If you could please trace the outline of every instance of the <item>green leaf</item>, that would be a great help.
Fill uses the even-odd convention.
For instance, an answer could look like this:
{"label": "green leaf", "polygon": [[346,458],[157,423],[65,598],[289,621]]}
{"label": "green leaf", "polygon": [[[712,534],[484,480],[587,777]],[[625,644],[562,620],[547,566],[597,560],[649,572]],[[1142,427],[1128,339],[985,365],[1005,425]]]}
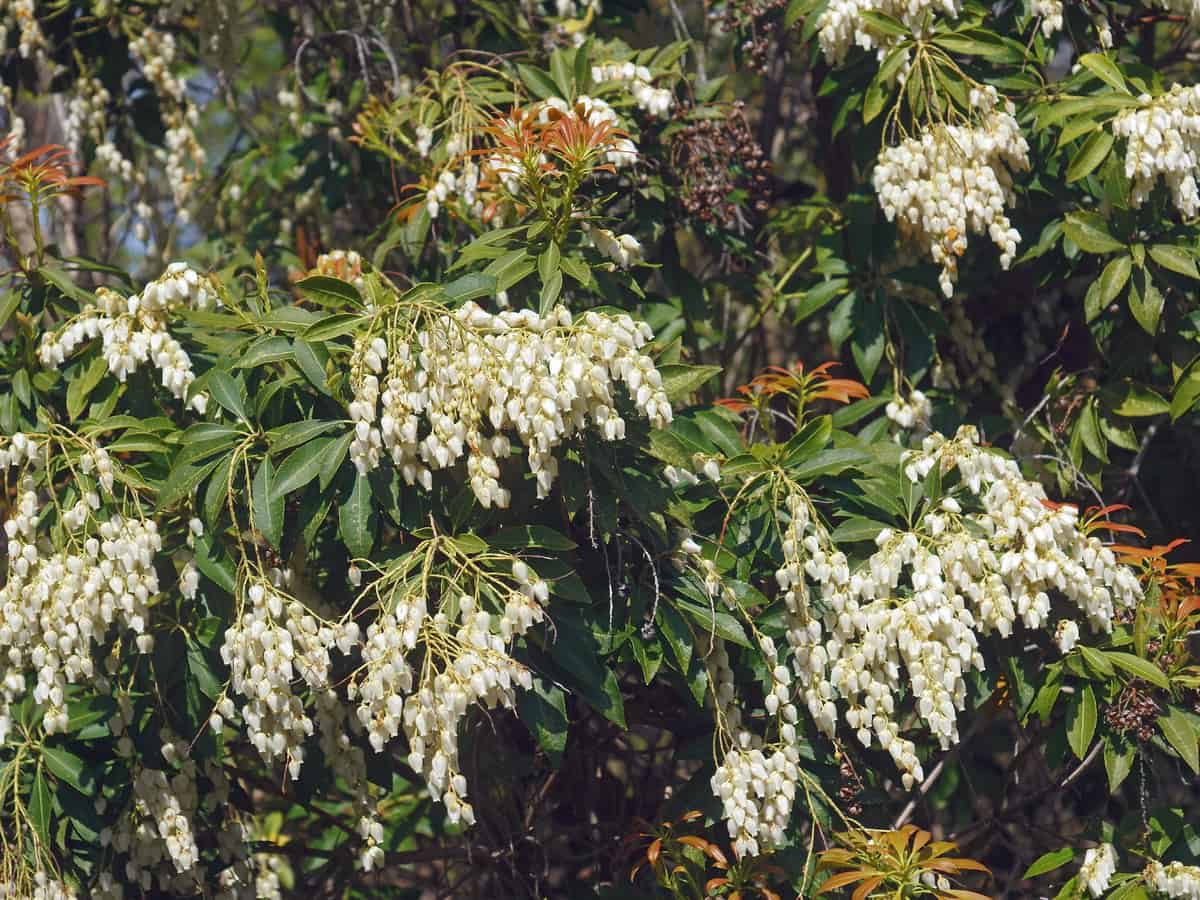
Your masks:
{"label": "green leaf", "polygon": [[251,492],[253,525],[274,548],[281,549],[284,506],[283,497],[275,492],[275,477],[274,468],[269,458],[264,458],[257,469],[252,482]]}
{"label": "green leaf", "polygon": [[1156,263],[1165,268],[1193,279],[1200,279],[1200,271],[1197,267],[1193,254],[1184,248],[1176,245],[1166,244],[1155,244],[1148,248],[1149,255]]}
{"label": "green leaf", "polygon": [[865,23],[874,29],[884,34],[896,37],[908,37],[911,32],[903,23],[896,19],[881,13],[867,10],[861,10],[860,14]]}
{"label": "green leaf", "polygon": [[1176,706],[1169,706],[1167,714],[1157,718],[1159,728],[1169,743],[1194,772],[1200,775],[1200,753],[1198,753],[1197,734],[1196,728],[1185,712]]}
{"label": "green leaf", "polygon": [[208,374],[207,387],[214,400],[223,408],[230,413],[249,424],[250,420],[244,405],[245,389],[240,380],[235,380],[227,371],[220,369],[214,369]]}
{"label": "green leaf", "polygon": [[273,498],[281,499],[305,486],[318,476],[324,462],[324,456],[333,443],[334,438],[322,438],[310,442],[301,446],[289,455],[276,472],[272,486]]}
{"label": "green leaf", "polygon": [[692,657],[693,649],[693,639],[692,630],[676,608],[670,602],[661,602],[658,607],[657,624],[678,665],[680,673],[687,674]]}
{"label": "green leaf", "polygon": [[218,553],[219,545],[215,546],[211,535],[207,533],[195,539],[195,560],[197,567],[203,574],[228,593],[232,594],[235,589],[235,570],[232,561],[222,553]]}
{"label": "green leaf", "polygon": [[277,335],[262,337],[250,345],[246,352],[237,362],[236,368],[252,368],[292,358],[293,350],[293,344],[288,338]]}
{"label": "green leaf", "polygon": [[1113,411],[1118,415],[1129,418],[1152,416],[1167,413],[1170,408],[1170,404],[1158,394],[1148,387],[1132,382],[1127,382],[1122,386],[1123,392]]}
{"label": "green leaf", "polygon": [[601,646],[593,629],[578,610],[563,608],[555,616],[556,637],[547,649],[551,658],[567,675],[562,681],[568,688],[576,692],[590,705],[611,721],[624,729],[625,719],[623,700],[615,674],[603,661]]}
{"label": "green leaf", "polygon": [[352,430],[334,440],[330,447],[321,467],[319,485],[323,492],[337,474],[348,453],[349,447],[355,436],[355,432]]}
{"label": "green leaf", "polygon": [[464,302],[484,297],[492,296],[496,293],[497,287],[496,279],[492,276],[484,273],[468,273],[446,284],[443,289],[445,296],[453,302]]}
{"label": "green leaf", "polygon": [[1077,211],[1067,214],[1063,227],[1066,236],[1086,252],[1098,254],[1114,252],[1124,249],[1124,245],[1117,240],[1109,233],[1107,223],[1100,215],[1089,212]]}
{"label": "green leaf", "polygon": [[869,458],[863,451],[847,448],[826,450],[790,469],[788,475],[797,480],[810,480],[822,475],[837,474],[851,468],[866,463]]}
{"label": "green leaf", "polygon": [[1147,270],[1142,269],[1131,282],[1129,294],[1129,307],[1134,318],[1147,333],[1153,336],[1156,332],[1164,306],[1164,298],[1151,279]]}
{"label": "green leaf", "polygon": [[557,268],[543,284],[539,299],[539,309],[543,315],[547,314],[553,307],[561,292],[563,281],[562,269]]}
{"label": "green leaf", "polygon": [[331,392],[328,386],[328,377],[325,370],[325,363],[328,358],[328,353],[322,344],[313,344],[301,339],[296,339],[293,343],[293,359],[309,382],[319,391],[326,396],[330,396]]}
{"label": "green leaf", "polygon": [[679,364],[668,364],[658,367],[663,381],[663,390],[671,402],[682,401],[722,371],[722,367],[711,365],[695,366]]}
{"label": "green leaf", "polygon": [[102,354],[97,353],[87,366],[68,386],[66,399],[68,416],[73,422],[85,409],[89,396],[108,372],[107,362]]}
{"label": "green leaf", "polygon": [[829,416],[819,416],[800,429],[780,450],[779,463],[785,467],[795,466],[824,448],[829,442],[834,425],[833,418]]}
{"label": "green leaf", "polygon": [[566,708],[566,695],[560,687],[540,677],[534,677],[532,690],[517,692],[517,715],[547,754],[556,768],[559,764],[566,745],[569,725]]}
{"label": "green leaf", "polygon": [[369,477],[359,473],[355,479],[354,486],[349,496],[339,508],[339,531],[343,542],[354,557],[366,557],[373,547],[377,516],[372,502],[372,490]]}
{"label": "green leaf", "polygon": [[675,602],[676,608],[691,618],[706,634],[714,632],[722,638],[744,647],[752,646],[741,624],[735,617],[720,606],[720,601],[716,607],[704,606],[677,598]]}
{"label": "green leaf", "polygon": [[1108,156],[1116,139],[1112,133],[1104,129],[1100,129],[1091,133],[1080,149],[1073,157],[1068,167],[1066,180],[1069,184],[1085,177],[1097,168]]}
{"label": "green leaf", "polygon": [[486,539],[486,544],[493,548],[509,550],[535,547],[560,552],[570,551],[576,548],[576,543],[556,530],[540,525],[514,525],[501,529]]}
{"label": "green leaf", "polygon": [[1136,749],[1132,741],[1120,734],[1109,734],[1105,740],[1104,753],[1104,761],[1110,793],[1114,795],[1130,772],[1136,758]]}
{"label": "green leaf", "polygon": [[172,507],[179,500],[190,493],[222,460],[229,458],[219,456],[202,464],[178,463],[172,468],[165,482],[159,491],[157,499],[157,508],[161,510]]}
{"label": "green leaf", "polygon": [[309,326],[301,333],[300,338],[304,341],[314,343],[332,340],[355,331],[364,316],[352,313],[339,313],[330,315]]}
{"label": "green leaf", "polygon": [[66,272],[59,269],[47,266],[42,266],[37,269],[38,274],[47,282],[57,288],[61,294],[81,302],[89,302],[93,299],[90,293],[76,285]]}
{"label": "green leaf", "polygon": [[1109,461],[1106,442],[1101,432],[1096,404],[1093,400],[1085,405],[1079,419],[1080,436],[1084,445],[1091,454],[1099,460],[1106,463]]}
{"label": "green leaf", "polygon": [[1169,679],[1155,663],[1136,655],[1126,652],[1109,650],[1103,653],[1112,664],[1137,678],[1163,689],[1169,689],[1170,685]]}
{"label": "green leaf", "polygon": [[545,100],[558,96],[559,91],[550,75],[543,70],[524,64],[518,63],[517,69],[523,83],[537,99]]}
{"label": "green leaf", "polygon": [[1086,755],[1090,746],[1096,729],[1098,718],[1097,704],[1093,688],[1089,685],[1077,686],[1076,693],[1068,706],[1066,721],[1068,744],[1077,757],[1081,759]]}
{"label": "green leaf", "polygon": [[1058,869],[1074,859],[1074,850],[1069,847],[1063,847],[1058,850],[1045,853],[1032,863],[1027,869],[1022,877],[1024,879],[1030,879]]}
{"label": "green leaf", "polygon": [[27,810],[32,824],[46,847],[52,846],[50,836],[50,823],[52,808],[52,798],[49,786],[40,764],[36,770],[27,806]]}
{"label": "green leaf", "polygon": [[8,320],[18,308],[23,294],[15,289],[0,296],[0,328],[7,324]]}
{"label": "green leaf", "polygon": [[544,284],[560,269],[561,252],[556,242],[551,241],[547,246],[545,250],[538,256],[537,265],[540,278]]}
{"label": "green leaf", "polygon": [[848,289],[849,281],[845,278],[835,278],[830,280],[821,282],[803,294],[793,313],[793,322],[798,323],[810,317],[843,294]]}
{"label": "green leaf", "polygon": [[1101,677],[1104,678],[1114,675],[1114,670],[1113,665],[1107,660],[1102,652],[1094,648],[1080,645],[1079,650],[1081,655],[1091,670]]}
{"label": "green leaf", "polygon": [[1193,364],[1184,373],[1177,383],[1172,398],[1169,411],[1172,421],[1175,421],[1195,407],[1200,398],[1200,364]]}
{"label": "green leaf", "polygon": [[885,523],[863,517],[854,516],[841,522],[833,532],[831,538],[836,544],[869,541],[873,542],[880,532],[892,526]]}
{"label": "green leaf", "polygon": [[883,111],[891,94],[892,81],[896,73],[909,57],[908,47],[895,47],[883,61],[867,89],[863,104],[863,123],[869,123]]}
{"label": "green leaf", "polygon": [[216,524],[224,507],[226,506],[229,494],[229,476],[235,454],[231,453],[221,459],[220,463],[214,470],[206,488],[203,505],[205,520],[211,530]]}
{"label": "green leaf", "polygon": [[1124,288],[1129,279],[1132,268],[1132,260],[1130,256],[1126,255],[1117,257],[1108,263],[1095,284],[1098,285],[1094,309],[1089,302],[1086,309],[1086,319],[1089,323],[1098,316],[1106,306],[1113,302]]}
{"label": "green leaf", "polygon": [[1100,53],[1093,52],[1084,54],[1079,59],[1079,64],[1086,68],[1111,87],[1122,93],[1129,94],[1130,91],[1121,72],[1111,59]]}
{"label": "green leaf", "polygon": [[90,795],[94,784],[94,778],[88,770],[84,760],[72,753],[58,747],[42,746],[42,758],[47,769],[57,778],[86,795]]}
{"label": "green leaf", "polygon": [[298,281],[295,286],[308,299],[323,306],[339,309],[349,305],[362,307],[363,302],[360,292],[353,284],[335,277],[324,275],[313,275]]}
{"label": "green leaf", "polygon": [[331,420],[311,420],[307,419],[286,424],[270,430],[265,433],[273,453],[279,453],[305,443],[334,428],[345,425],[345,421]]}

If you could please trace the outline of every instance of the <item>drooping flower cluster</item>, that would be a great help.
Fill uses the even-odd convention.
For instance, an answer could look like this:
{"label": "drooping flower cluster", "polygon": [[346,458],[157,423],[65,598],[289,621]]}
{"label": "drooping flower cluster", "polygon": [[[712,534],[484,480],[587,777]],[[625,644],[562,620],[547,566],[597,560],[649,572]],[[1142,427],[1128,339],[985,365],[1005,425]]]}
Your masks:
{"label": "drooping flower cluster", "polygon": [[926,395],[921,390],[913,390],[907,398],[898,395],[886,405],[885,412],[888,418],[904,429],[911,429],[915,427],[928,427],[932,413],[932,405]]}
{"label": "drooping flower cluster", "polygon": [[[981,633],[1011,634],[1018,619],[1029,629],[1046,628],[1054,595],[1079,608],[1094,631],[1110,631],[1117,608],[1133,606],[1142,595],[1137,579],[1100,541],[1079,531],[1075,507],[1049,504],[1041,485],[1024,479],[1015,463],[979,447],[974,429],[965,425],[952,441],[934,433],[904,460],[904,476],[916,483],[937,466],[944,475],[956,467],[962,483],[962,501],[948,495],[924,514],[912,532],[882,531],[876,539],[877,551],[856,571],[818,528],[804,536],[805,573],[820,586],[820,603],[807,621],[795,621],[788,633],[806,704],[819,727],[832,736],[837,720],[836,700],[846,702],[845,720],[865,746],[875,740],[894,757],[907,787],[923,776],[912,742],[900,737],[903,693],[912,695],[917,713],[945,748],[958,741],[956,717],[966,701],[965,673],[985,667],[976,636]],[[1055,636],[1069,649],[1072,625],[1059,623]],[[791,571],[779,580],[792,588]]]}
{"label": "drooping flower cluster", "polygon": [[[66,686],[95,675],[92,647],[106,641],[115,624],[134,633],[138,650],[147,653],[154,644],[146,632],[149,600],[160,591],[154,561],[162,545],[155,522],[103,511],[100,494],[84,485],[80,498],[66,508],[46,503],[30,474],[19,477],[16,501],[3,527],[7,541],[7,574],[0,592],[0,644],[6,648],[0,685],[0,741],[10,728],[9,705],[26,692],[26,674],[35,674],[34,699],[45,706],[43,721],[47,733],[63,732],[67,729]],[[0,451],[0,463],[17,468],[38,461],[39,440],[18,433]],[[105,493],[112,490],[112,466],[103,448],[95,448],[80,469],[95,472]],[[60,509],[59,531],[52,532],[49,523],[40,526],[48,504]]]}
{"label": "drooping flower cluster", "polygon": [[611,230],[591,226],[584,222],[583,229],[599,252],[613,261],[622,268],[627,268],[631,265],[643,261],[643,248],[639,240],[631,234],[616,235]]}
{"label": "drooping flower cluster", "polygon": [[[142,365],[149,362],[160,370],[162,383],[177,399],[184,399],[195,377],[190,357],[170,331],[172,316],[181,308],[206,309],[221,302],[205,278],[183,263],[171,263],[162,276],[127,298],[106,287],[97,288],[94,302],[84,306],[80,313],[54,331],[45,333],[38,351],[40,361],[46,367],[57,368],[82,344],[99,338],[109,371],[122,382]],[[190,406],[202,414],[207,407],[207,395],[199,393],[191,398]]]}
{"label": "drooping flower cluster", "polygon": [[592,80],[598,83],[611,81],[627,83],[631,94],[639,107],[653,116],[660,117],[666,116],[673,104],[673,96],[669,90],[653,87],[653,76],[647,67],[636,65],[631,61],[624,61],[592,66]]}
{"label": "drooping flower cluster", "polygon": [[433,314],[411,343],[398,333],[385,338],[367,334],[358,340],[351,364],[354,399],[348,410],[357,427],[350,454],[361,473],[376,468],[385,450],[408,483],[431,484],[431,470],[451,467],[464,455],[472,489],[483,506],[508,506],[511,491],[501,485],[500,461],[510,454],[513,435],[525,446],[529,470],[536,474],[539,497],[547,494],[559,470],[553,450],[564,441],[590,427],[608,441],[623,439],[626,423],[617,409],[616,382],[625,383],[637,411],[656,428],[669,424],[673,414],[654,363],[639,351],[652,336],[650,329],[627,316],[588,312],[576,319],[562,306],[542,317],[529,310],[489,313],[470,301],[455,312]]}
{"label": "drooping flower cluster", "polygon": [[187,95],[185,83],[170,71],[176,55],[175,39],[171,33],[152,27],[145,27],[130,43],[130,54],[140,63],[143,73],[158,95],[165,132],[164,147],[156,150],[155,155],[164,167],[167,183],[171,186],[177,217],[186,223],[188,215],[186,206],[193,188],[204,173],[206,154],[195,132],[199,119],[198,109]]}
{"label": "drooping flower cluster", "polygon": [[800,777],[796,726],[800,714],[792,701],[792,673],[779,659],[775,643],[769,636],[757,635],[758,644],[770,676],[770,686],[765,690],[764,705],[767,715],[774,719],[778,740],[769,744],[760,736],[745,727],[725,642],[713,637],[713,649],[705,660],[713,687],[711,697],[719,736],[725,752],[709,785],[722,804],[728,832],[737,856],[752,856],[780,845],[783,841]]}
{"label": "drooping flower cluster", "polygon": [[[508,654],[513,640],[544,619],[543,606],[549,598],[549,585],[532,573],[525,562],[512,558],[510,578],[491,572],[473,584],[477,592],[486,584],[486,593],[456,593],[453,608],[444,603],[432,616],[428,610],[429,599],[422,585],[403,582],[397,592],[395,578],[384,577],[367,589],[381,600],[383,611],[368,628],[362,650],[363,665],[348,689],[351,698],[358,700],[357,715],[377,753],[403,729],[409,747],[408,764],[424,776],[430,796],[442,800],[451,822],[474,823],[474,809],[467,799],[467,783],[458,762],[459,725],[471,706],[512,708],[517,687],[528,689],[532,684],[530,672]],[[415,671],[409,659],[416,652],[425,656],[419,671]],[[491,595],[493,602],[483,605],[481,597]]]}
{"label": "drooping flower cluster", "polygon": [[1138,99],[1142,106],[1122,111],[1111,121],[1113,135],[1126,140],[1125,173],[1132,181],[1131,202],[1138,207],[1149,197],[1160,177],[1165,181],[1176,207],[1184,217],[1193,218],[1200,210],[1200,192],[1197,188],[1196,173],[1200,160],[1200,85],[1186,86],[1177,84],[1157,98],[1144,93]]}
{"label": "drooping flower cluster", "polygon": [[1041,18],[1041,30],[1044,37],[1049,38],[1055,33],[1063,28],[1063,0],[1033,0],[1032,7],[1033,16]]}
{"label": "drooping flower cluster", "polygon": [[40,59],[45,57],[49,45],[37,17],[38,5],[34,0],[10,0],[0,6],[0,55],[6,50],[9,30],[15,25],[18,32],[18,53],[24,59]]}
{"label": "drooping flower cluster", "polygon": [[783,843],[799,779],[799,753],[795,743],[787,743],[766,753],[752,733],[743,730],[739,735],[739,744],[727,752],[711,781],[712,790],[722,802],[724,815],[735,853],[741,856],[752,856]]}
{"label": "drooping flower cluster", "polygon": [[335,277],[352,284],[361,291],[365,285],[363,274],[363,260],[357,251],[336,249],[318,256],[315,266],[310,274],[317,274]]}
{"label": "drooping flower cluster", "polygon": [[[240,712],[249,738],[266,762],[285,758],[291,778],[298,779],[304,757],[304,741],[313,731],[313,722],[306,712],[304,701],[292,688],[297,677],[315,693],[329,689],[330,649],[336,645],[346,653],[357,640],[358,626],[352,621],[338,627],[326,623],[268,578],[248,578],[238,621],[226,632],[220,655],[230,669],[232,688],[246,700]],[[230,714],[232,704],[226,702],[224,712]]]}
{"label": "drooping flower cluster", "polygon": [[1158,861],[1152,861],[1144,872],[1144,880],[1157,891],[1174,900],[1200,900],[1200,867],[1186,865],[1179,862],[1164,864]]}
{"label": "drooping flower cluster", "polygon": [[967,248],[969,234],[987,234],[1001,252],[1000,263],[1006,270],[1014,258],[1021,238],[1003,210],[1014,199],[1011,172],[1028,167],[1028,146],[1019,129],[1010,101],[1001,107],[994,87],[972,89],[970,97],[975,114],[971,123],[928,126],[918,137],[909,137],[881,152],[872,179],[881,206],[889,221],[896,221],[902,237],[926,252],[943,268],[939,281],[946,296],[952,296],[959,258]]}
{"label": "drooping flower cluster", "polygon": [[1079,880],[1086,888],[1093,898],[1100,898],[1107,889],[1112,876],[1116,871],[1116,855],[1114,847],[1108,843],[1103,843],[1097,847],[1091,848],[1086,851],[1084,860],[1078,876]]}
{"label": "drooping flower cluster", "polygon": [[961,0],[832,0],[822,13],[818,22],[820,45],[827,60],[832,63],[841,63],[853,45],[868,50],[875,49],[881,57],[896,42],[894,37],[872,26],[864,17],[863,13],[879,13],[899,20],[911,30],[917,31],[923,27],[927,16],[944,15],[949,18],[957,18],[961,11]]}

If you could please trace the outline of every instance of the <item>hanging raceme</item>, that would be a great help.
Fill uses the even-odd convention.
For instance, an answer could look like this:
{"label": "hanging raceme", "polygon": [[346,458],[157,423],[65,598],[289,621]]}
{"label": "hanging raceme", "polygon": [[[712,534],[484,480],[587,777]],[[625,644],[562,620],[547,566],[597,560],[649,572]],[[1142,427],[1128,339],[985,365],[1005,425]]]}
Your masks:
{"label": "hanging raceme", "polygon": [[[1004,211],[1014,199],[1012,172],[1029,167],[1028,146],[1014,118],[1015,108],[990,85],[977,85],[970,88],[969,108],[960,114],[949,103],[950,117],[920,124],[916,133],[881,151],[872,180],[886,219],[896,222],[901,238],[930,256],[941,268],[939,283],[946,297],[952,297],[958,270],[958,259],[966,252],[969,234],[986,234],[1000,251],[1001,268],[1007,269],[1015,257],[1021,237]],[[917,65],[925,58],[919,55]]]}
{"label": "hanging raceme", "polygon": [[616,387],[625,384],[636,411],[658,429],[670,423],[673,413],[654,362],[640,351],[653,336],[648,326],[627,316],[588,311],[577,318],[560,305],[541,316],[531,310],[490,313],[471,301],[452,311],[433,305],[406,305],[403,300],[377,309],[357,337],[351,361],[351,419],[357,424],[350,455],[361,473],[375,469],[386,451],[408,484],[432,485],[432,471],[450,467],[465,455],[471,486],[482,506],[508,507],[512,491],[501,483],[501,462],[512,454],[514,437],[524,446],[529,470],[537,477],[538,497],[546,496],[558,473],[557,446],[587,429],[610,441],[623,439],[626,431]]}
{"label": "hanging raceme", "polygon": [[[164,274],[138,292],[126,298],[108,287],[97,288],[94,302],[85,304],[77,314],[52,331],[43,334],[37,356],[44,367],[57,368],[83,344],[100,339],[102,355],[110,372],[122,383],[143,364],[150,363],[160,370],[162,383],[176,399],[186,399],[195,376],[189,355],[170,331],[172,322],[182,308],[201,310],[222,304],[210,281],[183,263],[177,262],[169,265]],[[189,405],[201,415],[207,407],[207,395],[202,392],[190,396]]]}

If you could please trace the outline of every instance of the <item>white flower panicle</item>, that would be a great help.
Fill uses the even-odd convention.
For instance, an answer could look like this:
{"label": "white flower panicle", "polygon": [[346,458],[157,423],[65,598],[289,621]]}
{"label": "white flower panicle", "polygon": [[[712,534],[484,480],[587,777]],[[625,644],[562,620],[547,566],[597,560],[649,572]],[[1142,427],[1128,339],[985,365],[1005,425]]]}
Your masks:
{"label": "white flower panicle", "polygon": [[336,249],[319,255],[313,270],[314,274],[325,275],[338,278],[351,284],[361,291],[365,286],[365,281],[363,275],[363,260],[357,251]]}
{"label": "white flower panicle", "polygon": [[[351,622],[339,627],[325,623],[293,597],[267,579],[255,578],[246,587],[237,622],[226,632],[220,655],[230,669],[232,689],[247,700],[240,712],[250,740],[267,763],[285,758],[291,778],[298,779],[304,757],[304,740],[313,733],[313,723],[300,696],[293,689],[293,682],[300,680],[316,693],[329,689],[330,648],[336,645],[348,648],[357,637],[357,626]],[[230,716],[232,704],[226,704],[225,714]]]}
{"label": "white flower panicle", "polygon": [[870,12],[883,14],[899,20],[911,30],[916,31],[922,27],[927,16],[943,15],[949,18],[957,18],[961,11],[961,0],[831,0],[822,13],[818,22],[820,44],[827,61],[840,64],[853,46],[876,51],[881,58],[895,42],[895,38],[871,26],[862,14]]}
{"label": "white flower panicle", "polygon": [[1103,843],[1097,847],[1088,849],[1078,876],[1080,882],[1085,885],[1092,897],[1097,898],[1101,897],[1107,889],[1112,876],[1116,871],[1116,855],[1114,847],[1108,843]]}
{"label": "white flower panicle", "polygon": [[628,234],[615,235],[611,230],[591,226],[584,222],[582,227],[596,249],[623,268],[644,261],[643,248],[640,242],[635,236]]}
{"label": "white flower panicle", "polygon": [[1044,37],[1049,38],[1063,28],[1064,11],[1063,6],[1063,0],[1032,0],[1032,12],[1035,17],[1041,18],[1041,30]]}
{"label": "white flower panicle", "polygon": [[546,497],[559,469],[553,450],[565,440],[589,428],[610,441],[624,438],[626,423],[616,408],[615,385],[624,382],[638,412],[655,427],[666,427],[673,414],[654,363],[639,351],[652,336],[649,327],[626,316],[588,312],[576,319],[562,306],[541,317],[530,310],[489,313],[471,301],[455,311],[433,316],[415,336],[415,345],[371,335],[359,339],[350,365],[354,398],[348,410],[357,430],[349,453],[361,473],[375,469],[386,451],[408,484],[431,485],[431,470],[450,468],[464,455],[472,489],[483,506],[507,507],[511,492],[500,484],[500,461],[510,454],[513,436],[525,446],[529,470],[536,474],[539,496]]}
{"label": "white flower panicle", "polygon": [[1176,207],[1183,216],[1191,218],[1200,213],[1200,192],[1197,188],[1196,172],[1200,159],[1200,85],[1187,86],[1175,84],[1166,93],[1154,98],[1145,93],[1139,97],[1140,107],[1122,111],[1112,121],[1111,126],[1114,136],[1126,139],[1125,172],[1132,181],[1131,202],[1136,206],[1143,205],[1160,177],[1165,181]]}
{"label": "white flower panicle", "polygon": [[1059,621],[1055,633],[1055,642],[1061,653],[1066,654],[1070,652],[1077,643],[1080,635],[1078,625],[1074,620],[1064,619]]}
{"label": "white flower panicle", "polygon": [[[8,562],[5,583],[0,589],[0,645],[5,648],[0,675],[0,741],[10,728],[9,705],[25,693],[27,674],[35,674],[34,699],[45,706],[43,724],[48,734],[67,731],[66,686],[92,678],[96,673],[91,649],[107,640],[115,624],[133,633],[138,651],[148,652],[154,643],[147,633],[148,603],[160,590],[153,561],[163,545],[155,522],[103,512],[100,494],[85,488],[81,499],[61,512],[62,533],[55,540],[38,526],[46,505],[29,474],[19,478],[17,496],[10,516],[4,523]],[[25,464],[35,453],[34,439],[18,433],[0,451],[0,462],[10,467]],[[95,471],[103,489],[111,492],[112,478],[111,464],[102,448],[95,449],[85,470]]]}
{"label": "white flower panicle", "polygon": [[188,96],[184,81],[172,74],[171,67],[176,55],[175,39],[171,33],[146,26],[130,43],[130,53],[140,63],[143,73],[158,95],[165,130],[164,147],[155,150],[155,156],[164,167],[167,183],[171,186],[177,218],[184,222],[188,220],[186,205],[191,198],[192,189],[204,174],[206,153],[195,133],[199,118],[198,109]]}
{"label": "white flower panicle", "polygon": [[[917,713],[945,749],[959,740],[956,717],[966,704],[966,673],[984,668],[977,635],[994,631],[1008,637],[1018,619],[1029,629],[1047,627],[1054,593],[1079,608],[1095,631],[1110,631],[1116,608],[1134,606],[1142,594],[1134,572],[1118,564],[1109,548],[1079,530],[1074,507],[1048,505],[1041,485],[1023,479],[1015,463],[978,447],[974,428],[964,426],[952,441],[934,433],[904,459],[905,476],[916,483],[937,465],[944,474],[957,466],[967,502],[980,511],[965,512],[959,500],[950,495],[925,513],[912,532],[882,531],[876,538],[877,551],[853,573],[844,554],[832,546],[826,533],[812,527],[800,544],[806,574],[820,586],[820,614],[805,619],[804,610],[788,601],[793,620],[787,633],[803,697],[818,727],[832,736],[837,725],[837,700],[846,704],[844,719],[865,746],[875,741],[893,756],[907,788],[924,776],[912,743],[900,736],[904,715],[899,707],[903,693],[912,695]],[[786,591],[793,591],[797,539],[791,528],[785,536],[785,566],[777,577]],[[1070,649],[1079,626],[1065,619],[1055,632],[1061,648]]]}
{"label": "white flower panicle", "polygon": [[1179,862],[1164,864],[1158,861],[1152,861],[1143,872],[1144,880],[1158,892],[1173,900],[1200,900],[1200,867],[1186,865]]}
{"label": "white flower panicle", "polygon": [[[99,338],[110,373],[123,382],[143,364],[151,363],[160,370],[162,384],[177,399],[184,399],[195,378],[190,357],[170,331],[172,317],[180,308],[206,309],[221,302],[206,279],[182,262],[171,263],[162,276],[127,298],[105,287],[97,289],[94,301],[84,306],[80,313],[55,330],[44,334],[38,353],[40,362],[47,368],[57,368],[82,344]],[[207,395],[197,394],[190,401],[191,407],[202,414],[207,407]]]}
{"label": "white flower panicle", "polygon": [[714,793],[720,799],[734,851],[739,856],[753,856],[783,843],[799,779],[799,753],[795,742],[764,750],[757,736],[744,730],[738,734],[735,746],[727,751],[710,784]]}
{"label": "white flower panicle", "polygon": [[43,869],[39,869],[31,875],[31,883],[18,884],[15,880],[6,880],[0,875],[0,897],[24,900],[76,900],[77,895],[73,887],[61,880],[60,876],[48,872]]}
{"label": "white flower panicle", "polygon": [[927,396],[921,390],[913,390],[907,398],[898,395],[886,405],[885,412],[888,418],[904,429],[912,429],[916,427],[928,428],[932,413],[932,405]]}
{"label": "white flower panicle", "polygon": [[[408,764],[424,775],[430,795],[444,803],[451,822],[474,823],[474,811],[467,798],[467,783],[458,764],[458,728],[471,705],[513,707],[516,687],[531,688],[531,673],[508,654],[513,641],[544,618],[543,606],[549,599],[549,585],[532,573],[523,561],[513,558],[511,579],[493,575],[489,582],[492,588],[508,585],[495,615],[472,593],[457,594],[453,618],[444,608],[430,616],[424,591],[418,586],[380,597],[382,612],[367,630],[362,649],[363,665],[349,685],[349,698],[358,700],[357,719],[366,730],[372,747],[378,752],[403,729],[409,747]],[[425,658],[419,675],[413,670],[409,657],[418,652]],[[366,593],[386,591],[387,580],[369,586]]]}
{"label": "white flower panicle", "polygon": [[1001,252],[1000,263],[1006,270],[1014,258],[1021,237],[1004,213],[1005,205],[1014,201],[1011,171],[1028,168],[1028,145],[1019,130],[1011,101],[1001,107],[994,87],[971,90],[971,103],[975,116],[972,124],[930,125],[921,134],[884,149],[877,162],[872,181],[887,220],[896,222],[902,237],[925,251],[943,268],[939,281],[946,296],[952,296],[958,259],[967,249],[968,234],[987,234]]}
{"label": "white flower panicle", "polygon": [[611,81],[628,83],[631,94],[638,106],[652,116],[665,117],[673,106],[673,96],[669,90],[653,87],[653,76],[647,67],[636,65],[631,61],[625,61],[593,65],[591,74],[593,81],[598,83]]}

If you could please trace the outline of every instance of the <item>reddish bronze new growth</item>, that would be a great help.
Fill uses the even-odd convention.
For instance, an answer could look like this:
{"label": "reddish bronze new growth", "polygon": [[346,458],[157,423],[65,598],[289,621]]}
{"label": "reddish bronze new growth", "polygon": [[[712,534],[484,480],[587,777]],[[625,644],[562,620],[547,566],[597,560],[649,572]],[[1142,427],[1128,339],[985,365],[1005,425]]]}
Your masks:
{"label": "reddish bronze new growth", "polygon": [[[0,202],[12,202],[22,196],[40,199],[50,196],[73,193],[87,186],[104,186],[104,180],[91,176],[72,176],[69,171],[70,155],[68,149],[59,144],[46,144],[11,160],[0,159]],[[11,138],[0,139],[0,157],[6,156]],[[20,193],[14,193],[10,189],[15,186]]]}

